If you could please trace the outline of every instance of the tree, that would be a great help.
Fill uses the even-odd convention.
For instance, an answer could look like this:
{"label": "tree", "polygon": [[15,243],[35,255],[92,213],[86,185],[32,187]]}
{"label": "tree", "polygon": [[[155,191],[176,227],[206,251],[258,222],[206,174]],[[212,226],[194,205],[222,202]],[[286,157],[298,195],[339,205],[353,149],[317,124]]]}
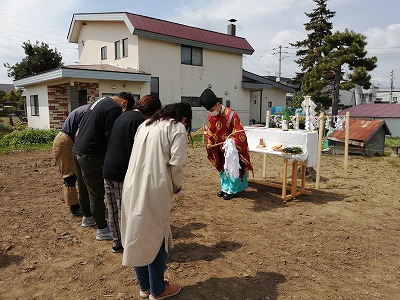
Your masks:
{"label": "tree", "polygon": [[335,115],[338,113],[339,105],[339,90],[349,90],[357,84],[366,89],[370,88],[370,84],[371,76],[367,73],[376,68],[377,57],[373,56],[369,58],[366,57],[367,53],[365,47],[367,44],[365,35],[359,34],[347,29],[343,32],[336,32],[332,35],[326,38],[326,43],[323,48],[324,56],[319,63],[314,68],[317,74],[325,74],[325,78],[330,84],[332,95],[332,114]]}
{"label": "tree", "polygon": [[24,107],[25,102],[25,98],[22,96],[23,90],[18,88],[19,89],[13,90],[10,91],[10,92],[6,94],[5,98],[7,102],[11,102],[14,103],[15,107],[18,109],[23,109]]}
{"label": "tree", "polygon": [[33,46],[30,41],[26,42],[28,43],[24,42],[22,47],[26,55],[26,57],[22,59],[22,61],[12,66],[8,63],[3,64],[7,68],[8,68],[7,72],[9,77],[13,77],[15,81],[27,76],[33,75],[53,69],[63,66],[62,58],[61,54],[55,49],[50,49],[48,44],[36,42]]}
{"label": "tree", "polygon": [[366,37],[347,29],[343,32],[338,31],[332,34],[332,24],[326,21],[336,15],[325,7],[328,0],[314,0],[318,7],[311,13],[306,15],[310,17],[310,22],[305,24],[306,30],[311,31],[306,40],[294,43],[293,46],[303,48],[296,53],[301,58],[296,61],[301,67],[302,73],[297,74],[296,78],[301,84],[300,95],[310,95],[314,102],[325,108],[331,106],[333,115],[337,114],[339,107],[339,92],[341,89],[346,90],[352,89],[356,83],[366,88],[371,86],[369,72],[376,68],[377,58],[375,57],[366,58],[367,51],[365,50],[366,42]]}
{"label": "tree", "polygon": [[312,80],[308,74],[318,63],[323,56],[322,48],[326,43],[325,39],[332,34],[332,23],[328,20],[334,17],[336,13],[327,9],[327,0],[313,0],[316,4],[316,8],[310,13],[305,13],[310,20],[309,22],[304,24],[306,31],[309,32],[305,40],[292,43],[291,45],[299,49],[295,54],[300,58],[294,61],[300,65],[301,72],[297,73],[293,81],[301,84],[301,89],[297,95],[301,97],[309,94],[315,102],[318,103],[324,107],[329,106],[331,99],[328,91],[324,89],[325,85],[324,82],[316,82]]}

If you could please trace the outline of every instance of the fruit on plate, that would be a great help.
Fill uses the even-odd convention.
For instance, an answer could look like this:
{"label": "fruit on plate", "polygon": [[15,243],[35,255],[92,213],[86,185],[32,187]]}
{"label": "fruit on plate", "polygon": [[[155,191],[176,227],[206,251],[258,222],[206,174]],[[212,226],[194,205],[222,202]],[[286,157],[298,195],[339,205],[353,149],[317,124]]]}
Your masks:
{"label": "fruit on plate", "polygon": [[277,145],[272,146],[272,150],[276,151],[280,151],[282,149],[282,145],[279,144]]}

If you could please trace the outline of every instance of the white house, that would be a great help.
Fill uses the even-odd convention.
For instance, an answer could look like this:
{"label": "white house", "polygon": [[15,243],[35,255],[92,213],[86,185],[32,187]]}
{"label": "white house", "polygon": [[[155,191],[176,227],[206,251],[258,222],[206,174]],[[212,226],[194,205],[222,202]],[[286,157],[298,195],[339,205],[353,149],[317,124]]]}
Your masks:
{"label": "white house", "polygon": [[[79,58],[79,65],[65,66],[58,69],[14,81],[15,86],[24,88],[27,104],[28,125],[33,128],[58,129],[70,111],[76,107],[85,103],[92,103],[96,98],[124,91],[131,92],[137,99],[149,93],[158,95],[163,104],[182,101],[190,103],[194,112],[193,129],[199,128],[206,120],[206,111],[199,105],[199,96],[205,88],[211,87],[224,104],[230,106],[239,114],[244,125],[249,124],[250,119],[265,120],[265,115],[268,105],[284,105],[286,93],[290,88],[282,84],[273,84],[262,77],[242,70],[242,54],[252,54],[254,50],[244,38],[235,35],[235,24],[229,24],[227,34],[207,30],[135,14],[123,12],[124,13],[104,13],[74,14],[71,23],[68,35],[69,42],[78,44]],[[256,96],[261,101],[255,102]]]}

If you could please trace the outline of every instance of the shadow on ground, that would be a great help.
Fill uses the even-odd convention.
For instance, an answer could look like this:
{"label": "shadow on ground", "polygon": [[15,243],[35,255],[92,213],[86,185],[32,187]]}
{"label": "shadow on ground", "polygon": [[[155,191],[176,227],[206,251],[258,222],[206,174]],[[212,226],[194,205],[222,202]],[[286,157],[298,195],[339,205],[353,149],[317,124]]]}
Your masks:
{"label": "shadow on ground", "polygon": [[281,274],[272,272],[258,272],[254,277],[247,274],[243,277],[219,278],[211,278],[206,281],[183,287],[182,290],[174,299],[179,300],[187,299],[196,300],[203,300],[207,299],[220,300],[238,300],[243,299],[266,300],[264,299],[274,300],[278,299],[277,285],[286,281],[285,277]]}

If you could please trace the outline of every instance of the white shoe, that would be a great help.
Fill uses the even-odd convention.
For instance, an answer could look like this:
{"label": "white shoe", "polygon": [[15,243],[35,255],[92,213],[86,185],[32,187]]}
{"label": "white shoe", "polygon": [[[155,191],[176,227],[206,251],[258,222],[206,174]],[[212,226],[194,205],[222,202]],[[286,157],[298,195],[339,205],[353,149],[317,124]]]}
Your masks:
{"label": "white shoe", "polygon": [[144,291],[140,290],[140,294],[139,292],[141,298],[145,298],[143,299],[149,298],[150,292],[150,290],[148,290]]}
{"label": "white shoe", "polygon": [[84,227],[92,227],[96,225],[96,223],[93,217],[94,216],[87,217],[83,216],[82,219],[81,226]]}
{"label": "white shoe", "polygon": [[97,229],[96,236],[96,240],[112,240],[112,236],[109,228],[108,226],[105,228],[101,229]]}

